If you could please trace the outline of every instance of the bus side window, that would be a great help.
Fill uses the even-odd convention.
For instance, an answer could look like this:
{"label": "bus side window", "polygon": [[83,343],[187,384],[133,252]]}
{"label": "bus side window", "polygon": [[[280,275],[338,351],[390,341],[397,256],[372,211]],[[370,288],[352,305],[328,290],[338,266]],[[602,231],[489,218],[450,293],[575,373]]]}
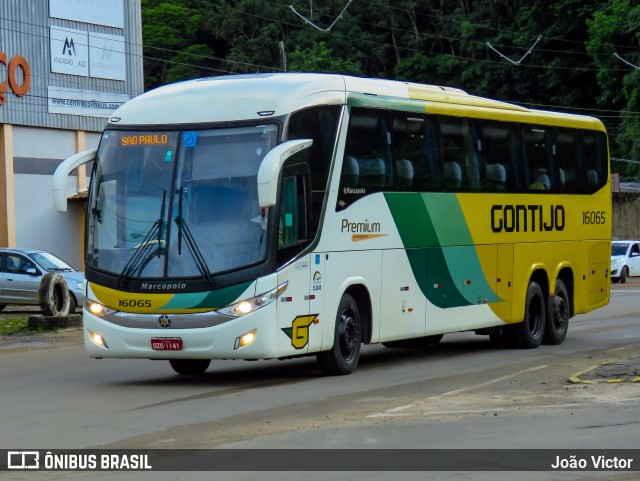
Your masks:
{"label": "bus side window", "polygon": [[440,126],[442,142],[443,168],[442,177],[442,186],[444,191],[455,191],[464,190],[467,184],[464,131],[462,119],[457,118],[441,117],[440,122]]}
{"label": "bus side window", "polygon": [[337,210],[341,210],[365,195],[394,188],[394,170],[392,166],[391,135],[387,113],[383,111],[352,108],[345,149],[339,190]]}
{"label": "bus side window", "polygon": [[429,191],[440,190],[441,181],[440,170],[440,154],[437,118],[433,116],[422,116],[412,113],[395,113],[393,123],[396,190],[401,191]]}
{"label": "bus side window", "polygon": [[309,235],[309,218],[310,182],[308,168],[305,164],[298,164],[284,169],[279,201],[278,236],[278,250],[277,259],[278,265],[284,264],[304,249],[310,240]]}
{"label": "bus side window", "polygon": [[525,172],[528,172],[528,161],[520,127],[512,124],[508,128],[509,164],[507,167],[507,190],[511,192],[523,192],[527,184],[525,184]]}
{"label": "bus side window", "polygon": [[314,236],[318,229],[323,202],[327,189],[327,182],[336,140],[337,130],[341,106],[319,106],[305,109],[292,114],[288,123],[287,140],[300,139],[313,139],[313,144],[309,148],[299,153],[309,165],[311,178],[312,215],[309,220],[310,236]]}
{"label": "bus side window", "polygon": [[485,163],[482,157],[482,143],[478,131],[478,123],[473,119],[441,116],[440,125],[443,153],[443,189],[451,191],[477,191],[481,189],[484,178]]}
{"label": "bus side window", "polygon": [[467,181],[467,189],[475,191],[480,190],[484,180],[485,163],[483,156],[482,142],[478,132],[478,123],[472,119],[463,119],[463,133],[464,149],[465,165]]}
{"label": "bus side window", "polygon": [[568,129],[558,128],[556,131],[556,156],[555,158],[558,169],[558,174],[556,186],[556,190],[568,193],[577,193],[581,191],[582,176],[577,173],[584,172],[582,167],[583,161],[583,150],[579,144],[579,131]]}
{"label": "bus side window", "polygon": [[552,155],[554,147],[552,135],[549,127],[528,125],[523,128],[523,134],[529,170],[525,173],[528,190],[537,190],[546,191],[551,190],[552,178],[552,171],[551,167],[553,163]]}
{"label": "bus side window", "polygon": [[499,192],[507,190],[507,169],[511,170],[512,163],[510,157],[510,144],[508,124],[501,122],[492,122],[488,121],[483,123],[483,144],[486,163],[485,183],[484,190],[491,192]]}
{"label": "bus side window", "polygon": [[584,159],[583,167],[586,173],[586,184],[582,190],[586,193],[593,193],[603,186],[606,181],[607,175],[606,141],[604,133],[589,131],[583,131],[583,136]]}

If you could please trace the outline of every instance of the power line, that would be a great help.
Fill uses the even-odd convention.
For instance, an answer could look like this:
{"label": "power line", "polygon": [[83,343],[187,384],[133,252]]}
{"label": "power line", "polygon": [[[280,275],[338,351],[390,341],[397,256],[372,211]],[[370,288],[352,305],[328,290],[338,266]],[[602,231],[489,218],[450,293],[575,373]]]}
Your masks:
{"label": "power line", "polygon": [[515,65],[519,65],[532,51],[534,48],[540,41],[543,36],[539,35],[534,43],[521,58],[515,61],[510,58],[506,56],[495,48],[491,43],[487,41],[486,44],[488,47],[494,51],[503,58]]}
{"label": "power line", "polygon": [[[226,63],[246,67],[276,71],[283,70],[276,67],[244,62],[188,52],[179,51],[165,48],[125,41],[124,43],[132,46],[156,51],[169,53],[174,55],[179,54],[201,59]],[[185,66],[197,69],[210,71],[218,73],[234,73],[233,70],[209,67],[202,65],[195,65],[190,63],[146,55],[142,55],[142,57],[148,60],[164,62],[168,64]],[[555,109],[576,110],[583,110],[589,112],[595,112],[597,116],[605,118],[633,117],[640,113],[635,112],[622,112],[612,116],[597,114],[600,112],[617,112],[615,111],[603,111],[596,109],[582,109],[553,105],[546,105],[543,107],[550,107]],[[244,14],[272,22],[278,22],[287,25],[296,26],[296,25],[280,20],[247,13]],[[11,21],[20,24],[38,27],[44,30],[57,27],[52,25],[40,25],[27,22]],[[458,60],[470,60],[482,62],[499,63],[491,60],[475,59],[458,55],[450,55]],[[23,34],[30,35],[45,39],[49,38],[47,34],[36,34],[9,29],[7,30]],[[574,70],[583,71],[592,69],[572,68],[566,67],[565,70]],[[375,45],[389,45],[387,44],[368,40],[364,40]],[[347,39],[354,39],[356,38],[338,33],[337,34]],[[125,51],[125,55],[132,56],[140,56],[140,55]],[[406,46],[407,50],[412,50],[418,52],[425,52],[424,50],[416,49],[412,49]],[[49,76],[39,76],[42,78],[49,80]],[[123,90],[119,93],[131,93]],[[78,85],[83,79],[78,79]],[[345,17],[345,21],[352,20]],[[535,44],[528,50],[531,51]],[[47,98],[44,94],[41,98]],[[411,33],[405,30],[400,30],[409,33]],[[350,0],[347,6],[352,2]]]}
{"label": "power line", "polygon": [[620,56],[616,53],[614,53],[614,56],[626,64],[634,68],[635,69],[639,69],[640,71],[640,66],[637,66],[626,60]]}
{"label": "power line", "polygon": [[[320,27],[306,17],[302,15],[290,4],[289,7],[293,12],[301,18],[308,24],[317,29],[324,32],[329,32],[334,25],[338,22],[344,13],[351,4],[352,0],[348,0],[347,4],[346,4],[342,10],[335,19],[329,26],[330,27],[322,28]],[[313,16],[312,4],[313,0],[310,0],[311,8],[311,16]]]}

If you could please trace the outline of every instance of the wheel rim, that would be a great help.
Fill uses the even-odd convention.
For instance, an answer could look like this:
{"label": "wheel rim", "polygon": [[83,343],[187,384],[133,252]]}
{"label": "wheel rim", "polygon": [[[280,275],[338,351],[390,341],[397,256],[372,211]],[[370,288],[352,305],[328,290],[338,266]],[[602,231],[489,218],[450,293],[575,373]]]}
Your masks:
{"label": "wheel rim", "polygon": [[531,300],[528,307],[528,314],[529,328],[531,335],[535,338],[542,335],[543,326],[542,321],[543,317],[543,302],[538,296],[534,296]]}
{"label": "wheel rim", "polygon": [[352,360],[355,355],[359,343],[358,332],[358,325],[356,321],[349,311],[345,311],[341,316],[341,319],[339,333],[339,338],[340,350],[344,360],[348,361]]}
{"label": "wheel rim", "polygon": [[556,295],[554,299],[554,314],[552,322],[556,331],[561,331],[566,325],[569,318],[569,307],[567,302],[565,298],[561,296]]}

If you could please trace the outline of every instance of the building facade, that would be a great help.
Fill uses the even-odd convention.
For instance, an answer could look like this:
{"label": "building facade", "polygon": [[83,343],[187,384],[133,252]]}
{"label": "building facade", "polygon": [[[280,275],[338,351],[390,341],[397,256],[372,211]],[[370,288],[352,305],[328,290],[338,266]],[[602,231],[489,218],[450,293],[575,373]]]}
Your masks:
{"label": "building facade", "polygon": [[[101,132],[112,112],[126,101],[142,93],[143,87],[141,7],[140,0],[1,0],[0,5],[0,246],[40,248],[52,252],[79,269],[83,267],[82,255],[84,203],[70,201],[68,213],[55,212],[53,204],[52,187],[53,173],[60,162],[77,152],[97,147]],[[88,167],[83,166],[70,175],[67,184],[69,197],[82,199],[87,187]]]}

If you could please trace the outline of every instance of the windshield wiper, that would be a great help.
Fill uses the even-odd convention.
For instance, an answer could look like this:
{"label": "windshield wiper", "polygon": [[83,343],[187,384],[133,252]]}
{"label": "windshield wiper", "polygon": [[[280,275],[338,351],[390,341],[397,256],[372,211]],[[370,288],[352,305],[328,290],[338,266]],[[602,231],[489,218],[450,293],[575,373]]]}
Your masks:
{"label": "windshield wiper", "polygon": [[136,247],[134,253],[125,266],[118,279],[118,286],[122,286],[125,279],[129,277],[140,268],[149,255],[153,251],[154,243],[157,247],[159,259],[161,254],[162,244],[161,235],[163,220],[165,209],[166,191],[163,191],[162,203],[160,212],[160,216],[153,224],[142,241]]}
{"label": "windshield wiper", "polygon": [[178,228],[178,255],[181,255],[182,245],[182,238],[184,234],[185,242],[193,258],[197,268],[203,278],[209,286],[213,287],[215,284],[210,274],[210,270],[190,230],[182,216],[183,198],[183,190],[181,187],[180,190],[178,208],[178,215],[174,220]]}

